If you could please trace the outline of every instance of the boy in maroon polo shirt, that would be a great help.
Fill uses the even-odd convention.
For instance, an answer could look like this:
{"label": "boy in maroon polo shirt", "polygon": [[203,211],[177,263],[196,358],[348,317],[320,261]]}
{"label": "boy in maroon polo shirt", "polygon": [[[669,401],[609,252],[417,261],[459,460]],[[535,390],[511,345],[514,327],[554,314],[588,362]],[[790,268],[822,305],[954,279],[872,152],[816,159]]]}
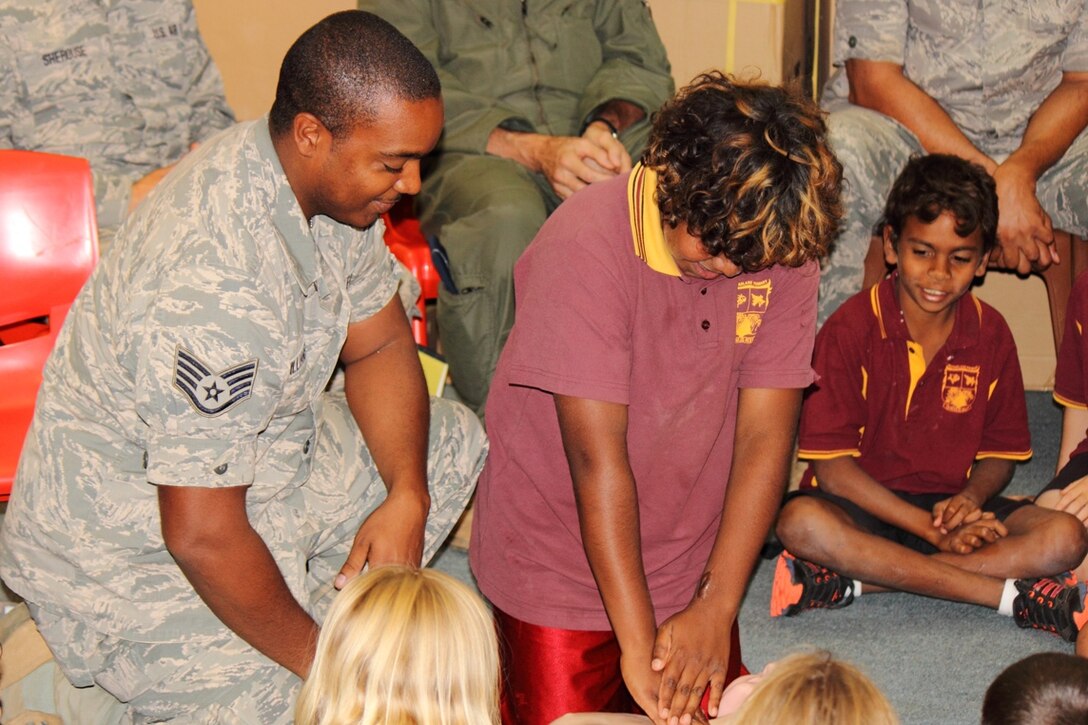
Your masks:
{"label": "boy in maroon polo shirt", "polygon": [[753,564],[782,497],[803,389],[810,384],[819,258],[838,224],[840,170],[826,143],[819,109],[797,93],[711,74],[698,78],[656,114],[646,157],[631,173],[573,194],[549,219],[515,267],[516,321],[497,369],[486,412],[492,451],[480,480],[470,557],[480,588],[494,605],[504,644],[504,723],[545,724],[568,712],[630,711],[636,703],[657,723],[691,723],[708,689],[708,711],[715,715],[726,682],[741,671],[735,619]]}
{"label": "boy in maroon polo shirt", "polygon": [[[1067,512],[1077,517],[1084,525],[1088,526],[1088,400],[1088,336],[1085,329],[1088,324],[1088,271],[1078,277],[1069,299],[1065,329],[1058,357],[1053,398],[1063,406],[1063,428],[1056,476],[1034,499],[1038,505]],[[1088,628],[1083,628],[1079,634],[1076,645],[1077,654],[1088,658]],[[1073,573],[1082,581],[1088,579],[1088,560],[1084,560]]]}
{"label": "boy in maroon polo shirt", "polygon": [[819,381],[806,397],[802,417],[799,455],[811,462],[800,491],[786,500],[776,530],[786,550],[778,560],[771,602],[771,616],[796,614],[808,608],[837,608],[850,603],[862,592],[898,590],[987,606],[1014,617],[1020,626],[1046,629],[1072,640],[1083,616],[1084,587],[1050,577],[1079,563],[1088,549],[1088,537],[1076,517],[999,496],[1019,461],[1031,456],[1022,379],[1011,334],[1000,314],[968,293],[974,278],[983,276],[996,233],[997,203],[994,182],[981,167],[953,156],[931,155],[909,161],[890,193],[881,224],[886,260],[898,268],[889,278],[848,300],[827,322],[817,337],[814,364]]}

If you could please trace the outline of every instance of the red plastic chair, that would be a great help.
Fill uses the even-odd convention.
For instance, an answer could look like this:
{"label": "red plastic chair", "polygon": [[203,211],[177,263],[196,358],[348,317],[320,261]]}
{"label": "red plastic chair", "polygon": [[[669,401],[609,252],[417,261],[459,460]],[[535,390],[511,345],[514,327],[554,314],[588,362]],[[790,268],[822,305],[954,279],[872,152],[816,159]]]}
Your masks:
{"label": "red plastic chair", "polygon": [[86,159],[26,151],[0,150],[0,382],[0,500],[8,499],[19,456],[31,420],[44,365],[69,308],[99,258],[91,169]]}
{"label": "red plastic chair", "polygon": [[412,213],[411,200],[406,198],[383,217],[386,227],[384,240],[395,257],[406,266],[420,284],[422,291],[417,307],[421,316],[412,320],[412,329],[415,340],[419,345],[427,346],[428,340],[426,318],[426,302],[437,299],[439,286],[441,282],[438,272],[433,263],[431,250],[417,220]]}

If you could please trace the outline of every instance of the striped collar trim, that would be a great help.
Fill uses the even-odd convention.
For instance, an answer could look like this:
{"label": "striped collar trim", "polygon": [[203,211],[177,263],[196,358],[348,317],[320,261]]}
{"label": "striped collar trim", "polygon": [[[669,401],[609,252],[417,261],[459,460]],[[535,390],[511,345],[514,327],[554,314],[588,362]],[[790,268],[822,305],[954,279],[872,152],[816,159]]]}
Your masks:
{"label": "striped collar trim", "polygon": [[628,197],[629,215],[635,255],[655,271],[670,276],[681,277],[681,273],[669,250],[664,236],[660,212],[656,202],[657,174],[654,170],[638,162],[629,176],[627,189]]}

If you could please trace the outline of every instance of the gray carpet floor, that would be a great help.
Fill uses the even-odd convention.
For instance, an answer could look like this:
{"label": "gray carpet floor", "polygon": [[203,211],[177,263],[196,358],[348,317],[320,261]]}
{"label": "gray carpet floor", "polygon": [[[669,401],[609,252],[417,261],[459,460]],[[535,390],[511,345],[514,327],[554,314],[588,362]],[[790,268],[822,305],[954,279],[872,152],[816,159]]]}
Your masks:
{"label": "gray carpet floor", "polygon": [[[1032,653],[1051,650],[1071,653],[1073,646],[1051,635],[1031,630],[1020,630],[1011,619],[984,608],[903,594],[884,594],[860,597],[854,604],[841,610],[807,612],[794,618],[769,618],[769,599],[775,561],[761,561],[749,587],[740,616],[743,658],[749,669],[759,670],[768,662],[800,648],[823,648],[860,666],[884,690],[905,724],[978,724],[982,700],[989,683],[1006,666]],[[1027,395],[1035,458],[1019,467],[1007,494],[1034,494],[1053,474],[1061,427],[1061,411],[1052,403],[1049,393],[1032,392]],[[437,558],[436,566],[464,580],[471,581],[465,552],[447,549]]]}

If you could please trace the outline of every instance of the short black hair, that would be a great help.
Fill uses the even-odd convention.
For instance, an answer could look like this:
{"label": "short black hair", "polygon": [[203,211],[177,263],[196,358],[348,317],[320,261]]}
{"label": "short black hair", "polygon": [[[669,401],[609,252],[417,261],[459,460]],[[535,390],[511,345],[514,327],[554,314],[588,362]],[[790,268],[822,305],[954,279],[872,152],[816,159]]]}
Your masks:
{"label": "short black hair", "polygon": [[823,113],[795,87],[786,89],[758,81],[742,81],[716,71],[698,76],[655,114],[649,144],[642,162],[658,172],[657,201],[664,222],[675,228],[682,222],[712,256],[724,255],[747,272],[778,264],[796,267],[826,254],[842,217],[840,195],[842,168],[828,147]]}
{"label": "short black hair", "polygon": [[275,100],[270,113],[269,126],[273,137],[288,132],[298,113],[308,112],[316,116],[335,138],[345,135],[358,125],[368,123],[375,115],[378,102],[389,97],[418,101],[440,97],[441,88],[437,73],[423,54],[390,23],[371,13],[354,9],[330,15],[303,33],[288,50],[281,67]]}
{"label": "short black hair", "polygon": [[995,678],[986,692],[982,710],[982,725],[1082,725],[1088,721],[1088,659],[1057,652],[1046,652],[1029,656],[1011,665]]}
{"label": "short black hair", "polygon": [[873,232],[881,235],[885,227],[891,228],[893,240],[897,243],[907,220],[913,216],[928,224],[933,222],[944,212],[950,212],[956,219],[955,234],[965,238],[978,229],[981,233],[984,254],[995,246],[998,217],[998,203],[995,182],[983,167],[956,156],[945,154],[931,154],[912,158],[898,176],[888,196],[883,214]]}

